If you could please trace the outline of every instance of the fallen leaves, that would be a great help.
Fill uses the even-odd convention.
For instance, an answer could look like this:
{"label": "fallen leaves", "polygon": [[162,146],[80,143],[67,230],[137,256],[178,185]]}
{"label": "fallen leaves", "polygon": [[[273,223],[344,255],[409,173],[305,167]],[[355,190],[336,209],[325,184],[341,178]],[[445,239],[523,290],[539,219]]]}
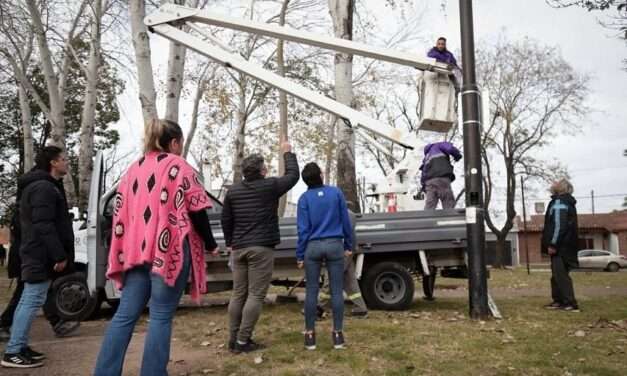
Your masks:
{"label": "fallen leaves", "polygon": [[584,337],[586,336],[586,332],[582,330],[578,330],[574,332],[574,336],[577,337]]}

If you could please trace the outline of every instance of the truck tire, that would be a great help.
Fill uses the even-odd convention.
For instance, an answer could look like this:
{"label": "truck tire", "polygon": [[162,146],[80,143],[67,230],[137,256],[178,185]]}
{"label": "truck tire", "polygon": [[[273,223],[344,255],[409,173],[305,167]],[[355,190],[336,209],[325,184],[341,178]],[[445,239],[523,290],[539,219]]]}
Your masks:
{"label": "truck tire", "polygon": [[401,264],[396,262],[381,262],[372,266],[367,269],[362,280],[362,293],[367,304],[371,309],[392,310],[401,310],[408,309],[411,305],[413,301],[414,291],[414,282],[412,276],[407,268]]}
{"label": "truck tire", "polygon": [[63,276],[55,280],[51,288],[51,296],[54,300],[54,306],[57,313],[60,318],[67,321],[83,321],[95,314],[100,302],[99,297],[90,296],[85,274],[80,271],[75,273]]}

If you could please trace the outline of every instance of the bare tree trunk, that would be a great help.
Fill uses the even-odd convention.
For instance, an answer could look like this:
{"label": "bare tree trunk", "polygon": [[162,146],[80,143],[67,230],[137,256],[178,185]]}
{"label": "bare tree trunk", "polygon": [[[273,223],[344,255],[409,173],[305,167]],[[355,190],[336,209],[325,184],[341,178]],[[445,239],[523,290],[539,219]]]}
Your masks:
{"label": "bare tree trunk", "polygon": [[[282,176],[285,172],[285,162],[282,154],[280,150],[280,145],[284,142],[288,142],[288,101],[286,93],[282,91],[279,91],[279,107],[280,115],[279,138],[279,154],[278,158],[279,164],[279,176]],[[283,77],[285,76],[284,45],[284,41],[279,39],[277,46],[277,58],[278,74]],[[284,0],[280,13],[279,20],[279,25],[284,27],[285,23],[286,13],[290,0]],[[280,199],[278,209],[278,213],[279,217],[284,217],[287,200],[287,195],[283,195]]]}
{"label": "bare tree trunk", "polygon": [[325,153],[325,161],[324,184],[331,184],[333,167],[333,163],[334,153],[336,145],[336,124],[334,116],[330,116],[331,120],[330,118],[328,129],[327,142]]}
{"label": "bare tree trunk", "polygon": [[32,116],[27,92],[21,82],[18,86],[18,90],[22,128],[23,138],[23,147],[24,151],[23,156],[23,160],[24,172],[27,172],[31,170],[34,164],[34,143],[31,120]]}
{"label": "bare tree trunk", "polygon": [[39,52],[41,69],[44,75],[49,98],[50,119],[48,119],[52,124],[51,136],[53,144],[65,148],[65,126],[63,114],[63,102],[59,88],[59,84],[52,60],[52,55],[46,39],[46,34],[37,2],[34,0],[27,0],[26,3],[30,14],[33,27]]}
{"label": "bare tree trunk", "polygon": [[204,76],[207,69],[205,69],[198,84],[193,103],[192,117],[189,131],[185,140],[183,151],[183,158],[186,158],[188,154],[197,128],[199,108],[201,100],[207,85],[207,81]]}
{"label": "bare tree trunk", "polygon": [[[355,212],[361,212],[358,197],[355,164],[355,136],[353,130],[341,123],[337,130],[337,185],[343,192],[348,203],[349,208]],[[335,97],[339,102],[352,107],[353,103],[352,76],[352,55],[337,53],[335,57]],[[354,0],[329,0],[329,8],[333,23],[335,37],[352,40],[354,5]],[[340,118],[335,121],[340,122]]]}
{"label": "bare tree trunk", "polygon": [[238,105],[237,118],[238,126],[235,135],[234,146],[233,171],[233,183],[241,182],[242,178],[242,162],[244,158],[245,142],[245,135],[247,119],[246,92],[247,78],[240,73],[239,87],[240,85],[239,101]]}
{"label": "bare tree trunk", "polygon": [[165,119],[179,123],[179,105],[181,93],[183,85],[183,78],[186,52],[186,48],[179,44],[171,41],[169,53],[166,95],[166,106]]}
{"label": "bare tree trunk", "polygon": [[94,144],[94,135],[97,95],[98,73],[101,63],[101,53],[100,49],[101,31],[101,24],[103,13],[103,0],[97,0],[92,3],[92,13],[90,47],[87,67],[84,69],[86,74],[86,88],[81,121],[80,136],[80,142],[78,160],[79,175],[78,180],[79,185],[78,198],[78,203],[79,211],[82,212],[87,209],[90,189],[90,185],[93,168]]}
{"label": "bare tree trunk", "polygon": [[500,233],[497,237],[495,248],[495,255],[494,262],[492,266],[494,268],[503,268],[505,261],[506,242],[506,238],[507,234]]}
{"label": "bare tree trunk", "polygon": [[[64,119],[64,104],[65,84],[69,67],[70,56],[68,51],[65,51],[66,55],[63,62],[59,78],[55,71],[51,53],[46,36],[46,30],[43,25],[41,13],[35,0],[27,0],[26,3],[30,14],[37,45],[39,51],[40,63],[45,79],[49,101],[49,114],[48,119],[52,125],[51,134],[51,143],[66,150],[66,129]],[[72,176],[71,168],[68,166],[68,173],[64,178],[64,186],[66,193],[68,204],[72,207],[76,202],[76,193],[75,186]],[[69,33],[66,41],[66,45],[70,44],[73,38],[75,28],[82,13],[86,3],[82,2]]]}
{"label": "bare tree trunk", "polygon": [[[166,88],[166,108],[165,119],[179,123],[179,106],[181,93],[184,81],[184,76],[186,53],[186,48],[181,44],[174,42],[170,42],[169,50],[168,69]],[[191,0],[187,2],[187,6],[195,8],[198,4],[198,0]],[[185,0],[171,0],[172,4],[185,5]],[[188,28],[183,27],[184,30]]]}
{"label": "bare tree trunk", "polygon": [[156,95],[151,58],[151,52],[148,32],[143,20],[145,16],[145,0],[129,0],[129,10],[133,43],[135,54],[139,86],[139,97],[142,109],[145,124],[158,117],[158,113],[156,107]]}

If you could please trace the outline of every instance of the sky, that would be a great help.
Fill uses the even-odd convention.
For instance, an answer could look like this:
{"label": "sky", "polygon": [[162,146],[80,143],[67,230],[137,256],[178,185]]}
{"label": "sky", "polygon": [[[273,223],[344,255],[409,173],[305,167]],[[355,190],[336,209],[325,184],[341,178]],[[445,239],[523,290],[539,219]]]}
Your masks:
{"label": "sky", "polygon": [[[627,45],[598,23],[599,13],[590,13],[580,8],[558,9],[549,8],[543,0],[474,0],[475,42],[483,40],[493,40],[503,33],[511,40],[530,37],[559,50],[565,58],[577,71],[590,74],[592,78],[591,84],[590,105],[594,110],[582,123],[583,131],[573,136],[561,135],[541,154],[548,159],[557,159],[569,169],[580,213],[590,212],[592,207],[591,190],[595,196],[595,209],[597,213],[620,209],[623,201],[623,194],[627,195],[627,157],[623,157],[623,150],[627,148],[627,73],[622,69],[622,61],[627,55]],[[460,50],[458,1],[448,0],[444,11],[440,7],[441,2],[431,0],[427,3],[416,1],[416,9],[428,8],[420,32],[430,40],[442,35],[447,36],[449,49]],[[122,120],[115,126],[123,133],[121,150],[130,150],[138,147],[141,137],[141,113],[136,93],[132,88],[136,84],[129,82],[127,91],[121,96],[119,102],[124,104],[122,108]],[[164,76],[168,53],[159,53],[154,51],[167,51],[167,42],[159,37],[153,37],[153,62],[158,80]],[[382,17],[385,22],[395,23],[394,17],[387,16],[381,0],[367,0],[365,4]],[[534,201],[546,201],[548,194],[544,189],[527,193],[527,211],[532,212]],[[183,117],[191,108],[191,104],[184,101],[181,105]],[[460,190],[463,183],[460,178],[453,188]],[[294,191],[299,192],[305,188],[301,183]],[[164,111],[163,103],[159,102],[160,114]],[[456,172],[461,173],[459,165]]]}
{"label": "sky", "polygon": [[[475,40],[492,39],[504,32],[513,40],[527,36],[559,49],[564,57],[577,71],[589,73],[592,77],[591,85],[590,104],[595,111],[584,120],[582,133],[572,136],[561,136],[543,153],[546,158],[556,158],[568,168],[575,190],[579,212],[592,212],[591,190],[595,190],[595,212],[605,212],[621,208],[623,200],[622,194],[627,192],[627,158],[623,156],[623,150],[627,148],[627,73],[622,68],[622,61],[627,55],[626,41],[613,38],[612,32],[598,24],[599,13],[590,13],[580,8],[554,9],[547,6],[543,0],[476,0],[474,4]],[[449,35],[449,45],[459,48],[459,14],[456,6],[450,5],[457,2],[449,1],[448,14],[444,18],[446,22],[434,25],[434,32]],[[532,203],[534,198],[547,197],[544,191],[529,193],[527,200]],[[528,213],[533,204],[527,204]]]}

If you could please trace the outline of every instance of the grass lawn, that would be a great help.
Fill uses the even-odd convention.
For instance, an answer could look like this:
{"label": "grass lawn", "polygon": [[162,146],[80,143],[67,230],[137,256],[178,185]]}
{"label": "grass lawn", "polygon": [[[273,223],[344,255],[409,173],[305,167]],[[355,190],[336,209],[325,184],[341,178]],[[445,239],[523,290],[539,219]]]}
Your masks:
{"label": "grass lawn", "polygon": [[[536,270],[532,269],[530,274],[527,274],[526,268],[522,267],[516,268],[512,270],[490,270],[491,277],[488,282],[490,288],[523,289],[527,289],[548,288],[551,274],[548,266],[544,269]],[[574,283],[575,289],[580,288],[592,287],[597,288],[623,288],[627,287],[627,272],[622,272],[614,273],[598,271],[585,271],[577,270],[570,274]],[[458,279],[438,278],[436,283],[444,287],[449,286],[467,286],[467,281]]]}
{"label": "grass lawn", "polygon": [[[317,328],[318,350],[305,352],[302,348],[303,319],[300,304],[272,305],[265,307],[255,335],[258,340],[270,346],[258,354],[232,356],[223,347],[228,337],[226,307],[185,309],[178,312],[175,325],[175,343],[196,349],[206,347],[207,357],[196,362],[193,374],[248,375],[567,375],[627,375],[627,298],[624,294],[615,296],[609,294],[596,298],[587,295],[580,298],[581,313],[545,311],[541,307],[550,300],[542,297],[521,298],[514,295],[510,298],[501,298],[496,301],[505,318],[500,321],[490,320],[485,322],[471,321],[467,316],[467,300],[458,298],[441,298],[432,303],[417,301],[409,311],[401,312],[372,311],[366,320],[347,319],[345,331],[349,348],[343,351],[331,350],[330,319],[319,322]],[[533,273],[529,277],[523,269],[514,271],[493,271],[490,286],[516,289],[546,287],[550,273]],[[576,287],[627,287],[627,273],[574,273]],[[440,280],[441,284],[448,284],[455,280]]]}
{"label": "grass lawn", "polygon": [[[546,311],[541,307],[548,302],[548,283],[551,273],[535,272],[528,276],[525,269],[512,270],[493,270],[489,283],[504,320],[472,321],[467,316],[468,305],[466,294],[448,295],[442,289],[465,288],[465,281],[438,278],[435,303],[416,300],[410,311],[398,312],[372,311],[367,319],[346,319],[345,330],[348,348],[340,351],[331,349],[331,319],[317,323],[318,350],[304,352],[302,332],[304,321],[300,304],[265,305],[254,338],[268,346],[267,350],[247,355],[231,355],[225,348],[228,323],[226,306],[180,308],[175,318],[172,347],[176,355],[172,362],[186,365],[189,373],[173,372],[172,376],[216,375],[503,375],[627,375],[627,273],[572,273],[582,313]],[[7,302],[11,291],[4,275],[0,278],[0,306]],[[137,328],[138,332],[145,329],[147,316],[143,315]],[[100,341],[95,339],[96,347],[84,349],[91,354],[95,353]],[[86,325],[101,325],[104,331],[105,320]],[[79,336],[73,341],[91,340]]]}

